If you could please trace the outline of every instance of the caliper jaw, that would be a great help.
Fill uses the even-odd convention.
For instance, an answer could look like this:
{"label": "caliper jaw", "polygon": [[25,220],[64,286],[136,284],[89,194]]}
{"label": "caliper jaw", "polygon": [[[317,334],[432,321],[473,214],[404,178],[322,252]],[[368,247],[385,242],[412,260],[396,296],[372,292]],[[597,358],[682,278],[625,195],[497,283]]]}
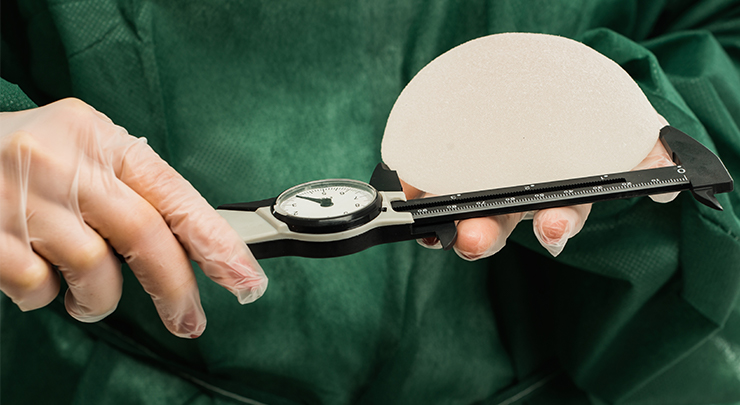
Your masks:
{"label": "caliper jaw", "polygon": [[691,191],[696,200],[709,207],[721,211],[722,207],[714,195],[718,193],[729,192],[733,190],[733,180],[729,173],[718,156],[717,156],[703,145],[683,132],[671,126],[665,126],[660,132],[659,139],[675,163],[691,170]]}

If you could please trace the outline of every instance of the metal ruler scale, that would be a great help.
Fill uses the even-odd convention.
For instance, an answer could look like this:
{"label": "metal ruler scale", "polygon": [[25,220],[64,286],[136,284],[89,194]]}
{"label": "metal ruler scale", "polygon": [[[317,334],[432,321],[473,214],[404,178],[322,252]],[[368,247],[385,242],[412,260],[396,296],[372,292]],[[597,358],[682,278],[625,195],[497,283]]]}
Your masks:
{"label": "metal ruler scale", "polygon": [[535,210],[641,196],[652,194],[660,194],[690,189],[690,181],[686,175],[686,169],[680,166],[653,169],[648,172],[628,172],[583,178],[581,182],[561,181],[499,189],[494,192],[487,191],[426,198],[419,200],[397,201],[392,204],[394,211],[410,212],[416,223],[423,224],[441,217],[454,220]]}

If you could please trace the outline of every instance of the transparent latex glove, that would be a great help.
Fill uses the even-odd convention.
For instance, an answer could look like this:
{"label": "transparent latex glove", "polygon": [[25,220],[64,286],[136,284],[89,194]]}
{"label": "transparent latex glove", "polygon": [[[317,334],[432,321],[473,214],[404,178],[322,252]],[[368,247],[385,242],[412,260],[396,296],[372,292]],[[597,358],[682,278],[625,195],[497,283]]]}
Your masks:
{"label": "transparent latex glove", "polygon": [[[541,245],[554,256],[558,256],[563,250],[568,240],[578,233],[583,227],[591,209],[591,204],[545,209],[530,213],[517,213],[463,220],[457,223],[458,237],[453,249],[463,259],[471,261],[491,256],[501,250],[505,245],[507,239],[519,222],[523,219],[533,218],[533,230]],[[634,170],[671,166],[675,165],[659,140],[653,149],[648,155]],[[402,181],[405,194],[408,199],[419,198],[430,196]],[[664,203],[669,202],[676,198],[678,192],[651,196],[654,201]],[[436,238],[418,240],[421,245],[430,248],[442,248]],[[659,115],[660,122],[664,125],[668,125],[667,121]]]}
{"label": "transparent latex glove", "polygon": [[236,295],[241,303],[252,302],[262,295],[267,285],[266,276],[237,234],[208,204],[190,184],[156,154],[143,139],[133,137],[101,113],[79,100],[67,99],[42,107],[20,112],[0,113],[0,287],[24,312],[45,306],[59,293],[61,273],[69,287],[65,296],[66,310],[75,318],[84,322],[96,322],[114,311],[121,295],[122,284],[121,265],[114,255],[113,248],[123,256],[143,287],[150,295],[165,326],[176,336],[191,338],[199,336],[205,330],[206,320],[189,258],[197,262],[207,276]]}

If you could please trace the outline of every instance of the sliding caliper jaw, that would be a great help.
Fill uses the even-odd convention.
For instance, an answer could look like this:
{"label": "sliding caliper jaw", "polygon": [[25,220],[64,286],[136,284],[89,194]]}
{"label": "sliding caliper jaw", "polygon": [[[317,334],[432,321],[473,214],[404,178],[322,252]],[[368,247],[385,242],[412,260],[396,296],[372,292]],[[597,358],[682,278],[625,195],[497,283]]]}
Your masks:
{"label": "sliding caliper jaw", "polygon": [[[404,240],[429,238],[434,237],[439,240],[443,249],[447,250],[451,249],[457,238],[457,230],[455,221],[442,221],[434,224],[412,224],[408,231],[408,235],[404,235]],[[389,193],[403,193],[402,185],[396,172],[390,169],[385,163],[381,162],[376,167],[371,177],[369,184],[385,195],[389,195]],[[397,195],[391,202],[398,203],[406,201],[405,195]],[[393,203],[390,208],[393,209]]]}
{"label": "sliding caliper jaw", "polygon": [[[720,159],[700,143],[677,129],[666,125],[660,132],[659,138],[677,166],[618,173],[508,188],[425,198],[407,201],[397,174],[381,161],[374,170],[369,183],[377,192],[377,212],[367,214],[367,222],[352,225],[338,232],[327,232],[320,227],[305,229],[284,222],[276,212],[280,197],[253,202],[222,205],[217,210],[236,231],[248,246],[257,259],[285,256],[298,256],[316,258],[336,257],[355,253],[379,244],[434,237],[438,239],[444,249],[451,249],[457,238],[456,220],[603,201],[679,191],[689,189],[698,201],[713,209],[723,210],[714,194],[733,191],[733,181]],[[336,192],[336,188],[326,190]]]}

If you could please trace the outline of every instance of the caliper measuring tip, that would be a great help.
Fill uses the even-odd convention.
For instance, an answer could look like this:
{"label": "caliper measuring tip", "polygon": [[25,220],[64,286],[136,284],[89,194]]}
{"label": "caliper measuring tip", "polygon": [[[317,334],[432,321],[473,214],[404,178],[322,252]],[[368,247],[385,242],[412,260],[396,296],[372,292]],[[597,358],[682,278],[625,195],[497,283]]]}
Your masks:
{"label": "caliper measuring tip", "polygon": [[713,189],[710,186],[705,188],[693,189],[691,191],[695,199],[701,203],[711,208],[716,210],[723,211],[723,208],[717,199],[714,195]]}

